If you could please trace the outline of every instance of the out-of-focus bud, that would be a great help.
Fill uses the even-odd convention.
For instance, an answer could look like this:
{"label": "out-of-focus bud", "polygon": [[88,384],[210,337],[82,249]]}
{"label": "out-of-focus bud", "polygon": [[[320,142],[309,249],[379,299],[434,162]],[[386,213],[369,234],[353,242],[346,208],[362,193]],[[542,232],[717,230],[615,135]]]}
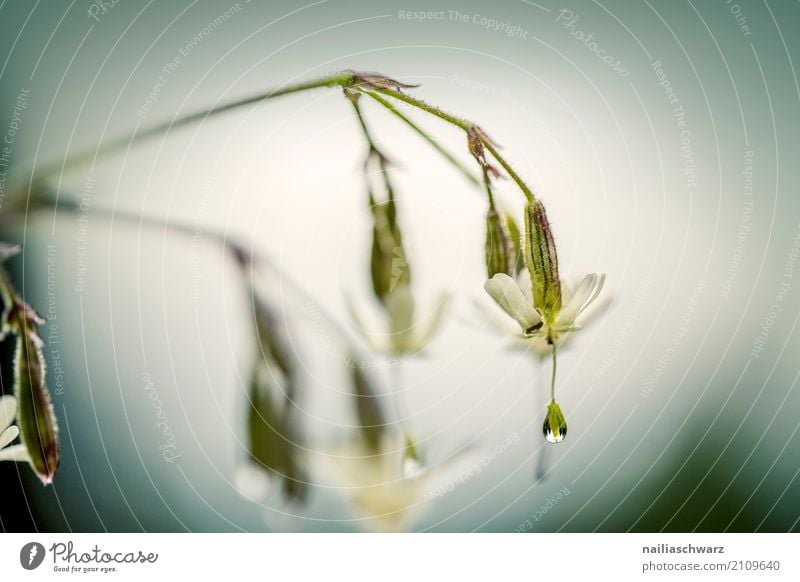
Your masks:
{"label": "out-of-focus bud", "polygon": [[561,286],[558,269],[558,261],[555,243],[543,204],[537,200],[528,204],[525,213],[525,258],[531,277],[534,305],[540,313],[548,328],[555,322],[561,307]]}
{"label": "out-of-focus bud", "polygon": [[511,241],[513,245],[515,261],[514,262],[514,267],[512,276],[517,274],[525,268],[525,261],[522,248],[521,232],[517,224],[511,215],[505,212],[506,223]]}
{"label": "out-of-focus bud", "polygon": [[377,298],[384,304],[395,287],[410,284],[411,280],[411,273],[400,229],[396,219],[396,210],[394,200],[390,198],[388,202],[370,204],[373,217],[373,232],[371,254],[371,275],[373,290]]}
{"label": "out-of-focus bud", "polygon": [[512,238],[508,228],[508,224],[503,213],[495,209],[488,209],[486,220],[485,260],[488,278],[491,279],[495,274],[504,273],[513,276],[516,262],[516,254]]}
{"label": "out-of-focus bud", "polygon": [[251,461],[271,477],[282,482],[284,493],[289,500],[303,501],[307,490],[307,481],[301,469],[302,448],[298,424],[293,418],[298,381],[295,347],[290,342],[280,318],[263,300],[258,297],[254,305],[259,352],[252,373],[250,389],[250,402],[248,418],[249,450]]}
{"label": "out-of-focus bud", "polygon": [[16,303],[9,314],[9,319],[17,338],[17,347],[15,365],[15,388],[18,407],[17,420],[22,441],[26,448],[31,466],[45,485],[50,484],[58,468],[60,460],[60,448],[57,423],[48,389],[45,383],[45,361],[42,349],[44,344],[37,332],[37,326],[45,322],[34,310],[24,303]]}

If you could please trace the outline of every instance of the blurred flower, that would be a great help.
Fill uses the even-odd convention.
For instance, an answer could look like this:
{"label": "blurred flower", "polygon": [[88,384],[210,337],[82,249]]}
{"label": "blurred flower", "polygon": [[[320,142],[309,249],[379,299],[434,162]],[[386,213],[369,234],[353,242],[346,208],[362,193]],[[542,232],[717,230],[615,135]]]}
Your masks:
{"label": "blurred flower", "polygon": [[376,531],[406,531],[413,526],[414,519],[424,510],[427,502],[439,496],[446,485],[462,482],[468,466],[475,463],[475,452],[465,449],[440,463],[429,466],[419,465],[413,475],[409,475],[404,464],[407,454],[408,441],[404,434],[396,434],[392,437],[385,437],[378,453],[371,452],[362,439],[354,439],[331,449],[317,452],[316,466],[325,470],[335,485],[346,492],[356,514],[361,518],[368,529]]}
{"label": "blurred flower", "polygon": [[17,426],[12,424],[16,414],[17,403],[15,397],[10,395],[0,396],[0,461],[15,461],[22,462],[29,461],[29,459],[25,445],[19,444],[12,446],[8,446],[11,442],[15,440],[19,434],[19,430]]}
{"label": "blurred flower", "polygon": [[441,326],[448,301],[447,295],[443,294],[438,301],[431,314],[426,319],[428,323],[415,322],[415,302],[410,288],[407,284],[396,287],[389,295],[386,304],[386,309],[388,313],[388,332],[374,332],[365,326],[361,314],[352,302],[348,300],[348,307],[352,317],[359,331],[373,350],[395,356],[399,356],[417,353],[423,351],[433,339]]}

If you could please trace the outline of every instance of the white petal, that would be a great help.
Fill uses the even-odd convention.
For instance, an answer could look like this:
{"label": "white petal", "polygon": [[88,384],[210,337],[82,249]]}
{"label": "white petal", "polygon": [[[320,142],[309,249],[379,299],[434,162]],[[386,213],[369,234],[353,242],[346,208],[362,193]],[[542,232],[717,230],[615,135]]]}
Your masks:
{"label": "white petal", "polygon": [[598,279],[593,293],[579,310],[576,316],[580,316],[583,311],[591,305],[598,297],[603,288],[606,277],[606,274],[601,274]]}
{"label": "white petal", "polygon": [[19,444],[4,449],[0,449],[0,461],[14,461],[21,462],[28,461],[29,457],[25,445]]}
{"label": "white petal", "polygon": [[585,306],[595,287],[597,276],[596,274],[590,274],[585,276],[572,296],[568,304],[560,310],[556,325],[559,327],[570,325]]}
{"label": "white petal", "polygon": [[513,279],[504,273],[499,273],[484,283],[483,287],[499,306],[522,326],[522,331],[526,331],[541,323],[542,319],[530,303],[525,299],[525,295]]}
{"label": "white petal", "polygon": [[19,430],[17,426],[12,425],[0,434],[0,449],[4,448],[16,438],[19,434]]}
{"label": "white petal", "polygon": [[15,396],[8,395],[0,397],[0,433],[11,425],[16,414],[16,410],[17,406]]}
{"label": "white petal", "polygon": [[513,279],[505,274],[501,273],[495,275],[485,283],[484,287],[487,292],[502,309],[519,323],[525,331],[541,323],[541,318],[531,304],[527,302],[523,292]]}

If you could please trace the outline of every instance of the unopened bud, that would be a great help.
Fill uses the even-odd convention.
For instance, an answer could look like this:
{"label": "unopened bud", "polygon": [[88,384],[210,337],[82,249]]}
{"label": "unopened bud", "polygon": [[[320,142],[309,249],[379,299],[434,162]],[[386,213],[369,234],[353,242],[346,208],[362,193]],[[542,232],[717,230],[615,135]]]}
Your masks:
{"label": "unopened bud", "polygon": [[371,254],[371,276],[374,293],[379,300],[385,304],[392,290],[398,285],[408,285],[411,279],[409,266],[399,227],[396,220],[396,212],[393,201],[375,204],[371,207],[374,221]]}
{"label": "unopened bud", "polygon": [[561,286],[558,269],[558,263],[556,247],[544,207],[538,200],[527,204],[525,214],[525,257],[531,278],[534,305],[539,311],[547,324],[552,324],[555,320],[561,307]]}
{"label": "unopened bud", "polygon": [[45,363],[43,351],[43,343],[36,330],[37,325],[42,321],[28,305],[19,307],[12,315],[15,322],[17,337],[17,346],[15,368],[15,389],[18,406],[17,419],[22,440],[27,450],[30,464],[44,484],[50,484],[58,468],[60,460],[60,449],[57,422],[48,390],[45,381]]}
{"label": "unopened bud", "polygon": [[486,224],[485,257],[488,279],[499,273],[503,273],[513,276],[516,259],[516,253],[504,214],[496,209],[490,209],[487,214]]}

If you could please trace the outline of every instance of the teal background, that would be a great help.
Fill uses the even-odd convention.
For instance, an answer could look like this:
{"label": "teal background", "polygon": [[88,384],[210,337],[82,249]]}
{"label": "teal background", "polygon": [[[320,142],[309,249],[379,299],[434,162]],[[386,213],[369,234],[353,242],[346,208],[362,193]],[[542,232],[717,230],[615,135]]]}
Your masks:
{"label": "teal background", "polygon": [[[117,136],[221,102],[346,68],[377,71],[421,86],[413,94],[480,123],[546,203],[559,246],[562,276],[574,282],[587,272],[606,272],[608,305],[574,339],[559,361],[558,398],[569,420],[569,437],[559,446],[544,445],[540,432],[549,367],[506,347],[473,304],[483,298],[482,234],[485,203],[479,194],[394,119],[366,103],[375,134],[396,161],[402,215],[423,310],[445,289],[455,296],[450,319],[428,355],[403,369],[414,426],[439,460],[466,441],[482,452],[516,434],[515,444],[451,493],[422,506],[410,529],[429,531],[797,531],[800,518],[800,420],[797,243],[800,239],[798,38],[794,31],[800,6],[786,1],[476,2],[146,2],[121,1],[95,20],[89,17],[90,2],[0,3],[0,133],[8,135],[19,91],[29,90],[12,146],[10,175],[24,185],[32,169]],[[82,259],[77,219],[38,212],[17,217],[3,235],[25,243],[25,260],[12,263],[19,286],[39,311],[48,311],[47,245],[55,245],[55,313],[66,387],[53,397],[62,428],[63,465],[53,487],[43,489],[25,467],[0,466],[0,478],[10,493],[0,503],[2,528],[87,531],[360,530],[333,490],[321,491],[301,510],[273,496],[260,505],[241,498],[232,482],[242,458],[244,384],[252,355],[246,293],[217,246],[90,215]],[[336,91],[322,90],[231,112],[57,177],[51,185],[75,201],[88,191],[92,207],[178,220],[226,232],[269,253],[346,326],[345,294],[367,301],[368,223],[359,166],[364,147],[348,105]],[[333,357],[320,347],[319,330],[304,324],[297,333],[298,354],[308,364],[310,389],[303,421],[313,448],[338,438],[348,421]],[[152,374],[183,458],[176,466],[163,462],[141,373]],[[164,69],[208,24],[236,5],[234,12],[183,57],[143,116],[138,114]],[[469,162],[462,134],[416,113],[413,117]],[[682,129],[653,66],[658,60],[686,114]],[[572,32],[586,33],[630,73],[621,77]],[[521,217],[521,199],[508,179],[499,187],[504,206]],[[399,11],[445,10],[445,19],[421,22],[399,18]],[[515,37],[480,26],[480,15],[520,28]],[[571,492],[537,519],[532,518],[564,486]],[[689,138],[694,181],[688,181],[682,139]],[[75,291],[79,259],[87,269],[85,290]],[[744,175],[747,152],[752,152],[752,196]],[[451,9],[469,16],[468,23],[449,18]],[[542,462],[549,467],[546,480],[535,479]],[[579,17],[569,29],[562,8]],[[299,306],[284,289],[287,311]]]}

